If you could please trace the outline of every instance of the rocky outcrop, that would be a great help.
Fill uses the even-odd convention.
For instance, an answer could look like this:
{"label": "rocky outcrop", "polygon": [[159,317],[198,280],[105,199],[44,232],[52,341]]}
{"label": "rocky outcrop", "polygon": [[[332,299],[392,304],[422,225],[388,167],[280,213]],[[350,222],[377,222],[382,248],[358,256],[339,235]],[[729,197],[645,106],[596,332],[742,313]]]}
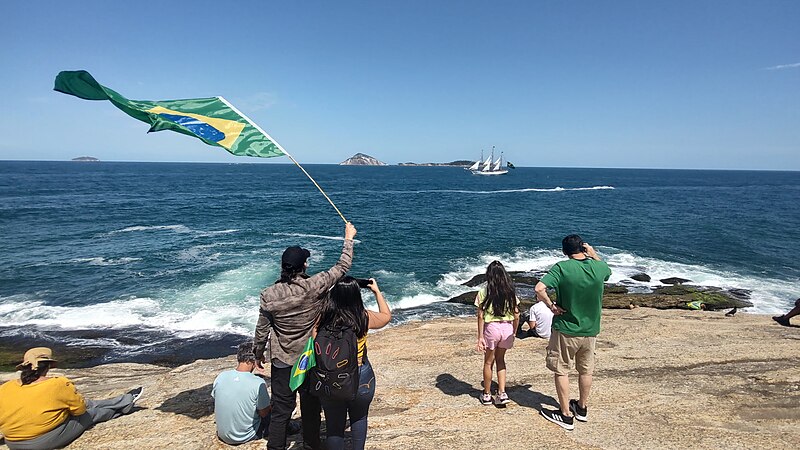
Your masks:
{"label": "rocky outcrop", "polygon": [[[524,284],[532,287],[536,285],[541,277],[545,275],[547,272],[537,271],[510,271],[508,272],[515,284]],[[461,284],[470,287],[476,287],[486,282],[486,275],[483,273],[474,276],[469,280]]]}
{"label": "rocky outcrop", "polygon": [[[736,307],[741,308],[754,306],[749,300],[750,296],[750,291],[743,289],[724,289],[715,287],[691,286],[681,284],[690,280],[679,278],[669,278],[665,281],[674,281],[671,285],[654,288],[651,292],[629,292],[629,288],[623,284],[606,284],[603,297],[603,307],[612,309],[621,308],[630,308],[634,306],[641,306],[659,309],[690,309],[688,303],[698,301],[703,304],[703,308],[709,310],[718,310]],[[509,273],[514,281],[522,309],[527,308],[535,301],[535,294],[533,288],[545,272],[534,272],[510,271]],[[477,290],[472,290],[451,298],[449,302],[473,305]],[[485,274],[478,274],[462,285],[470,287],[478,287],[486,281]],[[555,301],[557,295],[551,291],[548,295]]]}
{"label": "rocky outcrop", "polygon": [[691,280],[678,277],[669,277],[671,278],[667,278],[659,280],[661,283],[666,284],[672,285],[681,284],[689,282],[691,282]]}
{"label": "rocky outcrop", "polygon": [[636,281],[643,282],[650,282],[651,278],[648,274],[644,273],[638,273],[636,274],[631,276],[630,278]]}
{"label": "rocky outcrop", "polygon": [[[598,341],[590,423],[576,422],[575,432],[568,432],[538,416],[540,408],[558,408],[552,374],[545,366],[546,340],[535,338],[518,339],[506,355],[508,371],[507,392],[512,402],[501,408],[480,405],[478,398],[481,391],[481,355],[475,351],[475,319],[458,317],[414,322],[369,334],[369,356],[376,373],[377,392],[370,408],[366,448],[386,450],[431,449],[530,449],[533,429],[536,448],[795,448],[800,445],[800,387],[800,327],[780,327],[767,316],[740,313],[733,317],[706,311],[667,311],[641,308],[605,311]],[[73,450],[160,449],[232,449],[216,439],[211,385],[217,374],[236,365],[234,356],[210,360],[200,360],[173,369],[145,364],[114,364],[62,371],[87,398],[105,398],[123,393],[135,385],[144,385],[144,394],[133,413],[95,426],[68,447]],[[258,440],[235,447],[244,450],[265,449],[265,440]],[[301,449],[300,434],[289,435],[288,448]],[[713,411],[713,419],[704,419],[691,411]],[[17,377],[14,373],[0,375],[0,380]]]}
{"label": "rocky outcrop", "polygon": [[340,165],[372,166],[386,166],[386,163],[382,162],[371,156],[361,153],[354,154],[355,155],[340,163]]}

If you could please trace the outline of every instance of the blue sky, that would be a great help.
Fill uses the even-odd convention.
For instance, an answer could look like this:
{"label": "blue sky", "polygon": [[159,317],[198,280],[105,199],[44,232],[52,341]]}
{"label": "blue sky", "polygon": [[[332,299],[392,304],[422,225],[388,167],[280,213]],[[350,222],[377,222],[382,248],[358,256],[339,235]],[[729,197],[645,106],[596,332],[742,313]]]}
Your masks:
{"label": "blue sky", "polygon": [[[170,132],[147,134],[147,125],[130,118],[107,102],[84,101],[52,91],[53,79],[60,70],[87,69],[103,84],[132,99],[158,100],[222,95],[257,122],[302,163],[336,163],[360,151],[390,163],[472,159],[494,145],[519,166],[774,169],[800,170],[800,2],[791,1],[503,1],[167,2],[7,2],[3,7],[0,85],[6,106],[0,125],[0,159],[63,160],[86,154],[105,160],[158,161],[261,162],[257,159],[235,157],[191,138]],[[264,161],[288,163],[283,157]]]}

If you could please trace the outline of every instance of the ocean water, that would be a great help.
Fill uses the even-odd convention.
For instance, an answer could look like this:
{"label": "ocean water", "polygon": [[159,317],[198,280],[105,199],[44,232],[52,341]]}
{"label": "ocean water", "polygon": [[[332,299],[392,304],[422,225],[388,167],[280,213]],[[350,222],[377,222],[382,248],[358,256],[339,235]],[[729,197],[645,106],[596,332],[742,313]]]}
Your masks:
{"label": "ocean water", "polygon": [[[311,250],[310,273],[329,268],[340,255],[343,224],[327,202],[295,166],[279,164],[0,162],[0,342],[21,339],[94,349],[97,361],[162,360],[189,341],[196,356],[211,356],[229,349],[232,342],[251,336],[257,317],[259,291],[278,277],[280,255],[285,247],[298,244]],[[642,288],[659,285],[658,279],[673,276],[688,278],[695,284],[752,290],[753,312],[772,313],[787,310],[800,293],[800,265],[793,253],[800,243],[800,172],[773,172],[519,168],[502,177],[476,177],[457,167],[366,167],[311,165],[306,167],[358,229],[353,275],[377,278],[395,312],[395,322],[464,313],[462,307],[441,302],[468,289],[460,284],[482,271],[493,258],[503,261],[509,270],[543,270],[562,258],[559,241],[565,234],[578,233],[597,248],[613,269],[612,283],[643,271],[654,278]]]}

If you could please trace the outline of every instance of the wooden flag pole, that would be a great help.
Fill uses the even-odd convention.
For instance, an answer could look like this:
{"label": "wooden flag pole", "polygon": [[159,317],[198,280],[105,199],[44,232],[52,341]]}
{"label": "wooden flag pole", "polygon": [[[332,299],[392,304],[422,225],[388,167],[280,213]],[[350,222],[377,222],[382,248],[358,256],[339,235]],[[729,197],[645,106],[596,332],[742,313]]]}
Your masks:
{"label": "wooden flag pole", "polygon": [[240,111],[234,106],[221,96],[218,96],[219,100],[226,104],[230,108],[242,117],[247,120],[249,124],[255,128],[274,143],[312,182],[327,200],[346,224],[348,222],[335,204],[307,171],[296,161],[294,157],[290,154],[274,139],[249,118]]}
{"label": "wooden flag pole", "polygon": [[328,201],[338,214],[345,223],[347,223],[346,219],[335,204],[318,184],[304,168],[287,152],[276,143],[277,146],[288,156],[291,161],[295,163],[300,170],[307,176],[318,189],[322,194]]}

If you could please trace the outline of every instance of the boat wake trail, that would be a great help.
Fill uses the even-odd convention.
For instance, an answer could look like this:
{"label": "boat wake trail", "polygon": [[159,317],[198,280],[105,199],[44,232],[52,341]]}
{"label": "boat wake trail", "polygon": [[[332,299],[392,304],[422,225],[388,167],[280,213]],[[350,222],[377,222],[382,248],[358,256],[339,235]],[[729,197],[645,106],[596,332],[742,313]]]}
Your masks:
{"label": "boat wake trail", "polygon": [[465,190],[449,189],[427,190],[403,191],[386,191],[386,193],[405,194],[443,193],[474,194],[499,194],[510,193],[533,192],[557,192],[580,191],[609,190],[614,190],[614,186],[592,186],[590,187],[583,187],[565,188],[561,187],[547,188],[525,188],[513,189],[491,190]]}

